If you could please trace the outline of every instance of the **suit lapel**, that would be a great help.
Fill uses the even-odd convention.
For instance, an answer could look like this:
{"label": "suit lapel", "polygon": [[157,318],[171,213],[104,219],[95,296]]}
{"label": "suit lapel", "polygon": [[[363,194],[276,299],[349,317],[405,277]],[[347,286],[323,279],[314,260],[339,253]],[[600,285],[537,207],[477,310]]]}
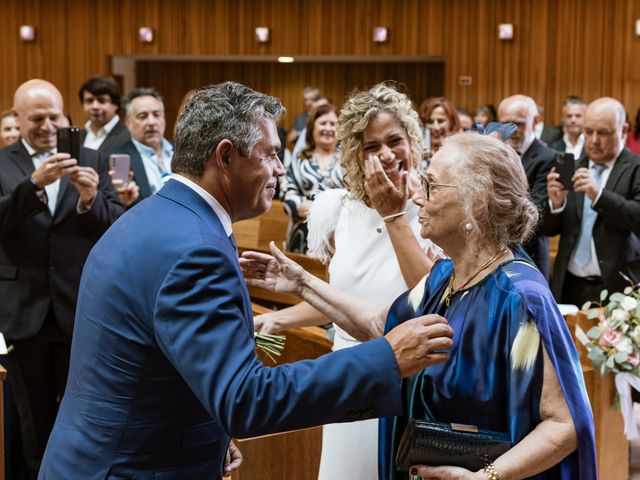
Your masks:
{"label": "suit lapel", "polygon": [[607,190],[614,191],[617,185],[617,184],[622,177],[626,169],[629,162],[628,152],[625,148],[621,154],[618,158],[614,165],[606,183],[605,188]]}
{"label": "suit lapel", "polygon": [[29,176],[33,173],[35,169],[33,161],[29,154],[22,144],[23,142],[19,141],[15,144],[15,148],[11,150],[12,156],[12,160],[18,168],[25,176]]}
{"label": "suit lapel", "polygon": [[206,201],[197,193],[187,186],[176,180],[171,179],[155,194],[177,202],[197,214],[206,224],[210,226],[214,234],[220,239],[220,243],[224,245],[230,256],[233,260],[233,266],[244,288],[242,289],[243,307],[243,318],[245,325],[250,332],[253,332],[251,301],[243,277],[237,258],[237,251],[224,230],[221,222],[218,217]]}

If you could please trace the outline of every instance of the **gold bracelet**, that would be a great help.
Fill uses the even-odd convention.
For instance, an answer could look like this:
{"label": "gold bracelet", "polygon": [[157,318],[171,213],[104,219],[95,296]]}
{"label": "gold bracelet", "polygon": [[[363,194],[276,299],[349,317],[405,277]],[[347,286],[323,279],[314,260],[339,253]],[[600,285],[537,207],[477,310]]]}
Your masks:
{"label": "gold bracelet", "polygon": [[483,472],[487,477],[488,480],[501,480],[501,478],[497,471],[495,467],[492,463],[488,463],[483,469]]}

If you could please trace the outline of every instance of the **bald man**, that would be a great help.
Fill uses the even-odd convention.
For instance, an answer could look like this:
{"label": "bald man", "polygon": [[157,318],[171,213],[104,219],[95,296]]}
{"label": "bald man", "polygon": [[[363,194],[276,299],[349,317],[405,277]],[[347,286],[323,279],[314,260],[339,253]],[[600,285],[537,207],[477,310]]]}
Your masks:
{"label": "bald man", "polygon": [[[547,200],[546,177],[552,165],[556,153],[535,138],[535,126],[539,120],[536,103],[532,98],[524,95],[514,95],[503,99],[499,106],[498,113],[500,122],[516,124],[517,129],[506,142],[520,154],[529,184],[532,200],[536,205],[541,207]],[[548,238],[537,231],[534,237],[522,245],[548,281],[550,274],[550,263]]]}
{"label": "bald man", "polygon": [[640,157],[625,149],[623,139],[628,130],[623,106],[615,99],[604,97],[589,104],[585,114],[584,128],[586,156],[579,161],[569,190],[563,187],[554,168],[547,176],[547,187],[549,199],[544,212],[544,231],[550,235],[561,234],[558,255],[555,262],[552,284],[552,291],[559,302],[582,306],[586,301],[599,299],[600,290],[621,291],[628,285],[620,271],[637,283],[640,279],[640,163]]}
{"label": "bald man", "polygon": [[16,90],[14,100],[14,114],[17,118],[21,139],[15,144],[0,150],[0,299],[0,330],[13,349],[6,357],[7,368],[21,422],[24,452],[33,478],[37,476],[40,463],[57,410],[57,399],[61,397],[66,383],[71,338],[81,271],[90,250],[104,232],[124,210],[111,184],[106,162],[96,151],[82,148],[78,160],[56,150],[56,131],[63,121],[63,98],[55,86],[43,80],[29,80]]}

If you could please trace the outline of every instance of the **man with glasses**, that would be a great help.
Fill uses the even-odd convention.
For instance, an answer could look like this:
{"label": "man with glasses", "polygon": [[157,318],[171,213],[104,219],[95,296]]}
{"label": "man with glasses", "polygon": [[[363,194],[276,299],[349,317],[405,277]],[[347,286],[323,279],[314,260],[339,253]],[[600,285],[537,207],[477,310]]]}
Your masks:
{"label": "man with glasses", "polygon": [[588,106],[585,117],[584,128],[586,156],[577,163],[577,169],[571,180],[573,184],[565,188],[554,168],[547,176],[548,203],[545,207],[543,231],[549,235],[561,234],[559,249],[551,285],[553,294],[559,302],[582,306],[586,301],[599,299],[600,290],[607,289],[611,292],[623,290],[628,282],[621,276],[622,272],[637,283],[640,277],[640,157],[625,149],[623,139],[628,130],[624,108],[616,99],[605,97],[596,100]]}
{"label": "man with glasses", "polygon": [[[555,151],[547,147],[535,137],[535,127],[539,120],[536,103],[532,98],[524,95],[514,95],[503,99],[499,106],[499,121],[503,123],[514,123],[517,128],[507,140],[507,143],[519,153],[528,179],[531,198],[535,205],[540,206],[547,202],[546,178],[555,156]],[[538,230],[533,238],[522,246],[546,278],[549,279],[550,271],[550,257],[547,237],[541,234]]]}

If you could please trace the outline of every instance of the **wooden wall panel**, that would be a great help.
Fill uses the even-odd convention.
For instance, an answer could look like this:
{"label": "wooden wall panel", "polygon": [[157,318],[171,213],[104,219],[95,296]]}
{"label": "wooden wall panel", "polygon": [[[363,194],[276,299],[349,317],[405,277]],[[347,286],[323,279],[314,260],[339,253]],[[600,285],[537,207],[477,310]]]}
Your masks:
{"label": "wooden wall panel", "polygon": [[177,110],[183,97],[189,90],[210,84],[231,80],[238,81],[258,90],[280,98],[288,108],[289,112],[283,123],[286,128],[290,128],[296,114],[303,110],[301,92],[305,85],[318,86],[323,94],[330,97],[336,104],[341,105],[351,90],[367,88],[381,81],[393,79],[401,83],[408,95],[418,103],[423,99],[431,96],[443,94],[444,70],[442,63],[296,63],[292,64],[262,63],[140,61],[137,65],[137,82],[139,86],[155,86],[165,99],[167,123],[171,127],[176,117]]}
{"label": "wooden wall panel", "polygon": [[[110,73],[110,55],[350,55],[437,56],[445,59],[445,93],[457,103],[470,109],[483,102],[497,103],[503,96],[518,92],[530,94],[545,105],[550,122],[558,121],[563,97],[569,94],[578,94],[589,100],[602,95],[610,95],[620,99],[633,114],[640,103],[640,60],[640,38],[634,34],[634,23],[640,16],[640,0],[362,0],[314,2],[303,0],[2,0],[0,11],[3,68],[0,72],[0,109],[11,107],[13,90],[22,82],[32,77],[44,77],[59,86],[67,100],[69,110],[76,119],[82,118],[76,95],[78,86],[91,75]],[[516,38],[509,43],[497,40],[497,25],[502,22],[514,22]],[[18,29],[21,24],[31,24],[37,28],[37,40],[32,43],[19,42]],[[371,28],[380,25],[388,26],[390,42],[378,45],[371,41]],[[272,42],[258,45],[253,38],[253,28],[266,25],[272,29]],[[139,44],[137,31],[140,26],[150,26],[156,30],[156,40],[151,44]],[[472,75],[472,86],[458,86],[459,75]]]}

